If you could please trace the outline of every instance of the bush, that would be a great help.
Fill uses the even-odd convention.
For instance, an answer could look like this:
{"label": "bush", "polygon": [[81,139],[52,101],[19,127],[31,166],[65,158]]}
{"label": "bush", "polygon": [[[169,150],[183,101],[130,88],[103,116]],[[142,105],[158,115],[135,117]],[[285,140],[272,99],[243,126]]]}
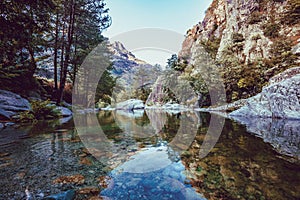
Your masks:
{"label": "bush", "polygon": [[275,38],[279,36],[279,34],[280,26],[278,24],[274,23],[268,23],[263,26],[263,31],[265,36],[271,38]]}
{"label": "bush", "polygon": [[287,5],[286,8],[287,11],[285,12],[283,17],[282,18],[282,22],[288,25],[293,25],[299,23],[300,19],[300,0],[290,0]]}
{"label": "bush", "polygon": [[34,100],[30,102],[31,104],[32,109],[29,111],[25,111],[21,113],[20,114],[19,121],[22,122],[33,122],[39,120],[45,119],[56,118],[60,116],[60,112],[54,108],[56,108],[56,106],[55,105],[51,105],[49,100],[45,101],[40,101]]}
{"label": "bush", "polygon": [[213,59],[215,59],[219,48],[221,39],[220,38],[216,38],[214,37],[205,41],[201,41],[201,44],[207,52],[208,53],[210,54]]}
{"label": "bush", "polygon": [[258,23],[262,21],[262,16],[260,12],[258,11],[254,11],[250,16],[249,20],[249,24],[254,24]]}
{"label": "bush", "polygon": [[237,33],[233,33],[232,38],[233,43],[236,43],[243,42],[245,39],[243,35],[244,34]]}

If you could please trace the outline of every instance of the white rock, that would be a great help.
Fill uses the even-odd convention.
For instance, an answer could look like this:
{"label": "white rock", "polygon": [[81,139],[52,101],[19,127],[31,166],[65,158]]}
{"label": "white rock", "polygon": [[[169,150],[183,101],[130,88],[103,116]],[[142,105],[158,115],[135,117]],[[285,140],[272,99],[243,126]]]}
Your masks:
{"label": "white rock", "polygon": [[259,94],[253,97],[248,99],[246,105],[237,110],[232,112],[229,116],[248,116],[263,117],[272,118],[295,119],[300,119],[300,100],[299,96],[300,92],[300,74],[296,74],[296,75],[278,82],[274,81],[268,86],[263,88],[263,91]]}
{"label": "white rock", "polygon": [[144,109],[145,107],[145,106],[142,100],[134,99],[130,99],[128,100],[123,102],[117,103],[116,108],[118,110],[127,110],[132,111],[130,110]]}
{"label": "white rock", "polygon": [[55,108],[56,110],[60,111],[61,116],[65,117],[72,116],[72,111],[70,109],[63,107],[59,106]]}

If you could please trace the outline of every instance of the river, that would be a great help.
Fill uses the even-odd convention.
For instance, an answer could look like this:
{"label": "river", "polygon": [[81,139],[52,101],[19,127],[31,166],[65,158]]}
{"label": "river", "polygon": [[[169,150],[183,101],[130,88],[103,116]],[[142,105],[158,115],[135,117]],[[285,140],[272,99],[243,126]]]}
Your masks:
{"label": "river", "polygon": [[[101,111],[95,115],[99,126],[102,131],[96,130],[97,127],[86,127],[85,131],[81,127],[75,126],[72,119],[66,119],[58,121],[44,121],[33,124],[16,125],[0,130],[0,199],[27,199],[25,191],[35,199],[42,199],[48,195],[61,193],[68,190],[76,191],[76,199],[224,199],[300,199],[300,180],[299,143],[291,141],[278,143],[269,143],[252,132],[248,132],[245,126],[234,121],[206,113],[192,112],[173,113],[151,110],[129,113],[118,111]],[[283,149],[289,148],[293,150],[292,154],[281,152],[278,145],[283,143],[287,146]],[[89,121],[89,117],[82,115],[83,120]],[[296,131],[293,135],[300,135]]]}

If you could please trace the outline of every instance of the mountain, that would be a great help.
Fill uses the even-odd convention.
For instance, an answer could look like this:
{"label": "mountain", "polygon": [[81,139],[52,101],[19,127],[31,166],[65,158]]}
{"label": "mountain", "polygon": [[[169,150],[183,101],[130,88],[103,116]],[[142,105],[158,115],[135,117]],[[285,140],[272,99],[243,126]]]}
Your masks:
{"label": "mountain", "polygon": [[231,102],[236,100],[253,96],[260,92],[263,86],[267,84],[270,78],[284,71],[289,68],[299,66],[300,44],[300,5],[299,0],[251,0],[247,1],[235,0],[213,0],[205,15],[204,20],[187,31],[186,38],[178,55],[182,77],[189,77],[189,79],[197,79],[202,73],[198,66],[199,51],[203,48],[210,56],[218,68],[222,77],[223,77],[226,90],[227,101]]}
{"label": "mountain", "polygon": [[132,70],[132,69],[141,65],[147,65],[147,63],[135,57],[136,56],[126,49],[122,43],[117,41],[108,45],[108,48],[109,50],[112,54],[113,69],[112,72],[115,76],[118,76],[126,72],[128,72]]}
{"label": "mountain", "polygon": [[158,65],[153,66],[137,58],[136,58],[134,54],[127,50],[121,42],[115,42],[108,45],[109,50],[112,54],[112,61],[113,65],[110,71],[112,75],[116,78],[116,85],[112,95],[113,103],[124,101],[133,98],[144,100],[145,102],[151,90],[152,86],[161,72],[161,67]]}

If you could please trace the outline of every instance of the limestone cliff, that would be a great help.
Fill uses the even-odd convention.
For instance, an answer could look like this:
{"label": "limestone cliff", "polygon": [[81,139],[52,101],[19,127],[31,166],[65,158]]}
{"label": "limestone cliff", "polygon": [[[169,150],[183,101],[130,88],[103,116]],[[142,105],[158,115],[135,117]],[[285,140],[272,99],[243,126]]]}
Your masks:
{"label": "limestone cliff", "polygon": [[[252,96],[260,92],[262,88],[269,80],[273,76],[289,68],[299,65],[300,21],[300,0],[213,0],[202,22],[197,24],[191,29],[187,31],[186,38],[179,53],[179,62],[188,66],[192,65],[192,71],[196,71],[200,67],[195,65],[196,56],[199,46],[203,46],[220,67],[220,72],[223,77],[226,88],[227,100],[228,102]],[[192,74],[190,67],[187,73],[186,66],[182,66],[183,74]]]}

